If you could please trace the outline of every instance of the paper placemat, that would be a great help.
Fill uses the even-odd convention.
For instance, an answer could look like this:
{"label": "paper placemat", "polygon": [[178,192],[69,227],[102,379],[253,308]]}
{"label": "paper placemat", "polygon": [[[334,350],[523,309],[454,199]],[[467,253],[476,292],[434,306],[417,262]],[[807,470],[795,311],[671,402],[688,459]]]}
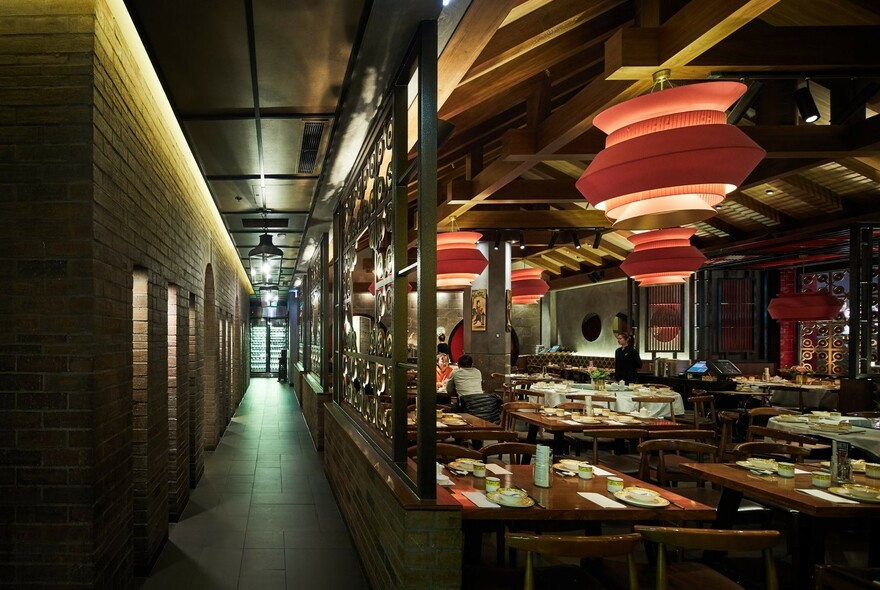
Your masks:
{"label": "paper placemat", "polygon": [[604,420],[605,424],[614,425],[625,425],[625,423],[617,421],[611,420]]}
{"label": "paper placemat", "polygon": [[814,489],[799,489],[797,491],[822,499],[835,503],[839,503],[858,504],[858,502],[853,500],[834,495],[825,491]]}
{"label": "paper placemat", "polygon": [[510,475],[513,473],[502,466],[490,463],[486,465],[487,470],[497,475]]}
{"label": "paper placemat", "polygon": [[490,508],[499,508],[500,506],[489,500],[484,494],[480,492],[473,491],[471,492],[464,492],[462,493],[466,498],[479,507]]}
{"label": "paper placemat", "polygon": [[602,495],[598,493],[588,492],[578,492],[578,495],[602,507],[609,508],[626,508],[625,505]]}
{"label": "paper placemat", "polygon": [[599,467],[594,465],[593,468],[593,475],[596,476],[611,476],[614,474],[610,472]]}
{"label": "paper placemat", "polygon": [[566,424],[578,426],[582,424],[578,422],[573,420],[562,420],[563,423]]}

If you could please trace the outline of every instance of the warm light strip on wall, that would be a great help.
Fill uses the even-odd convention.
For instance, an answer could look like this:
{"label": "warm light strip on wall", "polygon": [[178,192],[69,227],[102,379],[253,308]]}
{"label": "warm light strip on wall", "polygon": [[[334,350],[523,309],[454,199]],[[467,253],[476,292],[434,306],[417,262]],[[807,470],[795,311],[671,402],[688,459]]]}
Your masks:
{"label": "warm light strip on wall", "polygon": [[208,210],[214,217],[218,233],[224,237],[231,256],[238,261],[238,269],[242,282],[252,295],[254,293],[238,252],[233,243],[201,172],[187,142],[162,86],[130,16],[122,0],[105,0],[128,47],[131,57],[140,69],[141,78],[152,95],[152,102],[157,109],[164,122],[165,129],[180,152],[183,160],[195,179]]}

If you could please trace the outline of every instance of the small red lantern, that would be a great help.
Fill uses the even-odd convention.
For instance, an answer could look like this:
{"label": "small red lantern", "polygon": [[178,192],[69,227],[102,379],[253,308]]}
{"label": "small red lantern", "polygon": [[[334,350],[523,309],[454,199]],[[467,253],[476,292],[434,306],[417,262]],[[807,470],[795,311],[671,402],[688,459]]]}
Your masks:
{"label": "small red lantern", "polygon": [[437,288],[441,290],[460,290],[470,287],[473,282],[485,269],[488,265],[488,261],[481,251],[476,247],[476,243],[482,238],[482,234],[475,232],[449,232],[437,235]]}
{"label": "small red lantern", "polygon": [[772,319],[779,321],[826,321],[835,319],[839,313],[843,304],[840,299],[825,291],[812,292],[788,293],[780,294],[769,302],[767,311]]}
{"label": "small red lantern", "polygon": [[549,285],[541,279],[542,269],[534,268],[514,270],[511,273],[511,292],[513,304],[533,304],[538,303],[541,297],[549,291]]}

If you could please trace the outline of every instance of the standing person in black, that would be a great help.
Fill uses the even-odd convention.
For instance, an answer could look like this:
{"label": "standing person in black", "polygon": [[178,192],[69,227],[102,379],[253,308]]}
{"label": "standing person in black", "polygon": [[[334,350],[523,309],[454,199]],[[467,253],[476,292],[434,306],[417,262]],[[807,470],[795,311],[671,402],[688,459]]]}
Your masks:
{"label": "standing person in black", "polygon": [[446,341],[446,337],[445,333],[441,333],[437,336],[439,341],[437,346],[437,350],[438,354],[442,353],[448,355],[449,355],[449,346]]}
{"label": "standing person in black", "polygon": [[628,333],[622,332],[617,335],[617,340],[620,346],[615,352],[615,380],[623,380],[628,384],[637,382],[637,372],[642,366],[642,361],[634,346],[634,337]]}

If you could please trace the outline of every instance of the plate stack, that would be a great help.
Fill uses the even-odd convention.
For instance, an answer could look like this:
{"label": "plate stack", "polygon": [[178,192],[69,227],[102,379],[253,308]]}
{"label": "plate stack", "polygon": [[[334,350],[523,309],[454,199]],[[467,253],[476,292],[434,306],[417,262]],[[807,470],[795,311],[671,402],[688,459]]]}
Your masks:
{"label": "plate stack", "polygon": [[550,447],[545,445],[537,445],[535,460],[533,471],[534,485],[541,487],[550,487],[550,472],[552,461]]}

